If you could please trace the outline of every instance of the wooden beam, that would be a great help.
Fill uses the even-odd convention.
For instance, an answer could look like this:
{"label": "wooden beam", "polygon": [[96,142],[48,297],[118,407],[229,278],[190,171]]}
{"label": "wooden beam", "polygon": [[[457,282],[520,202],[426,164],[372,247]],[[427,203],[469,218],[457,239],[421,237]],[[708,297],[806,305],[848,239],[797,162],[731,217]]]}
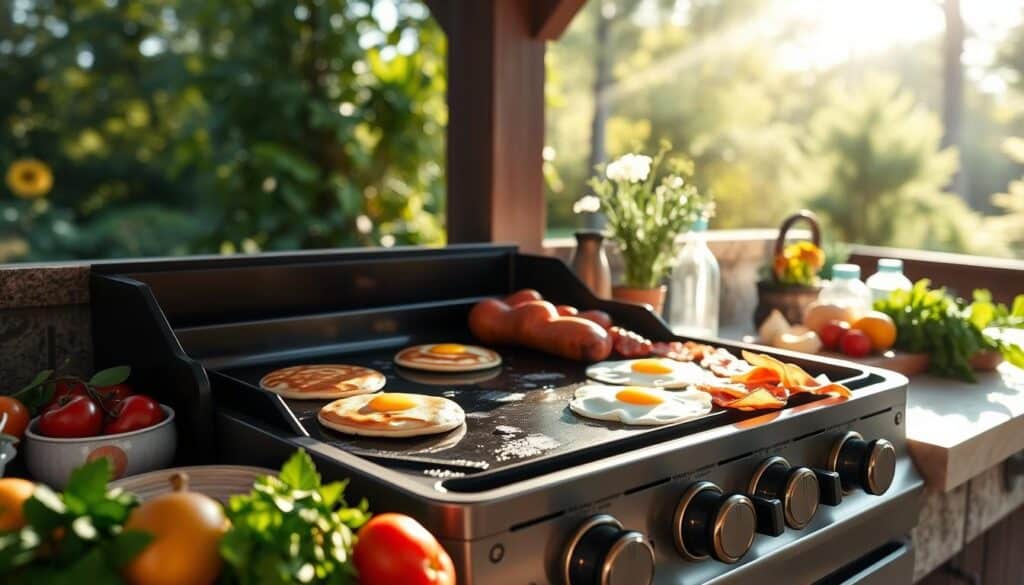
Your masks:
{"label": "wooden beam", "polygon": [[542,168],[542,152],[544,137],[544,41],[533,36],[532,2],[505,0],[474,0],[458,3],[458,9],[449,12],[448,91],[449,115],[447,153],[447,226],[449,242],[501,241],[518,243],[524,251],[540,252],[546,224],[546,206]]}
{"label": "wooden beam", "polygon": [[534,0],[533,16],[534,20],[533,36],[538,39],[545,40],[556,40],[561,36],[577,13],[588,0]]}
{"label": "wooden beam", "polygon": [[425,0],[425,3],[431,11],[432,15],[446,34],[450,34],[450,28],[451,16],[453,9],[453,2],[456,0]]}

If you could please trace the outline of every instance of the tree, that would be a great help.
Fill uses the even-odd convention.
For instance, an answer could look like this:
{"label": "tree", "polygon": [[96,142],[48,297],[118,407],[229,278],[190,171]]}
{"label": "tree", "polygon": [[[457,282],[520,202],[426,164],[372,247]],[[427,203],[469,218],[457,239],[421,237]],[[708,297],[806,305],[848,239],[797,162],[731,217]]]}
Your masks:
{"label": "tree", "polygon": [[980,225],[980,217],[974,213],[956,196],[942,190],[958,167],[955,150],[941,148],[942,126],[938,117],[917,105],[915,98],[891,78],[870,76],[860,88],[832,87],[830,103],[814,116],[804,148],[805,155],[799,166],[803,194],[809,206],[824,216],[828,226],[842,241],[876,245],[992,253],[1006,253],[997,239],[986,240],[984,234],[974,230]]}
{"label": "tree", "polygon": [[54,169],[54,188],[45,198],[22,202],[0,190],[0,249],[21,260],[272,250],[361,244],[442,242],[445,103],[444,36],[423,5],[414,1],[318,0],[250,2],[239,0],[178,0],[158,3],[142,0],[64,2],[38,0],[9,4],[0,11],[0,68],[10,82],[0,93],[0,168],[26,157],[38,158]]}
{"label": "tree", "polygon": [[[942,147],[961,148],[962,117],[964,100],[964,86],[962,58],[965,34],[965,28],[960,6],[960,0],[942,0],[945,23],[945,28],[943,48],[943,87],[942,120],[944,131],[942,141]],[[953,191],[962,197],[966,197],[966,186],[965,169],[960,168],[953,178],[951,186]]]}

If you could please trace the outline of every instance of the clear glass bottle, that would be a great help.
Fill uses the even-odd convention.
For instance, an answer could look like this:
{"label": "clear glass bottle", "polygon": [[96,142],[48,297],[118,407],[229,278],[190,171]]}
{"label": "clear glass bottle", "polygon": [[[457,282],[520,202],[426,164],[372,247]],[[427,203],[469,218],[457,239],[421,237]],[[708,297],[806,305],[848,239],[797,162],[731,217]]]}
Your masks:
{"label": "clear glass bottle", "polygon": [[878,260],[876,273],[871,276],[865,282],[871,291],[874,300],[886,299],[893,290],[910,290],[914,284],[903,274],[903,263],[901,259],[883,258]]}
{"label": "clear glass bottle", "polygon": [[720,292],[720,269],[717,261],[707,245],[704,234],[708,225],[707,218],[701,218],[694,224],[680,253],[671,280],[669,323],[678,335],[697,337],[714,337],[718,336]]}
{"label": "clear glass bottle", "polygon": [[822,304],[831,304],[852,309],[859,315],[872,309],[872,292],[860,279],[860,267],[853,264],[835,264],[832,270],[832,279],[821,291],[817,301]]}

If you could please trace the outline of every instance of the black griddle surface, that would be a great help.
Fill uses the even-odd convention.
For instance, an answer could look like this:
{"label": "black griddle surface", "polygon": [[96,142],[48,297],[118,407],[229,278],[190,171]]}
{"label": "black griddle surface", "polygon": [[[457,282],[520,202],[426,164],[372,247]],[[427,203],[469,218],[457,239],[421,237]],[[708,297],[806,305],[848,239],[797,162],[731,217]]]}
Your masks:
{"label": "black griddle surface", "polygon": [[732,419],[731,414],[716,408],[704,417],[661,427],[628,426],[618,423],[586,419],[573,414],[567,406],[575,388],[586,381],[586,364],[554,358],[533,351],[507,348],[499,350],[504,363],[496,370],[456,375],[412,371],[396,366],[392,360],[398,348],[283,363],[224,369],[219,372],[253,387],[259,393],[259,379],[276,369],[301,363],[334,363],[366,366],[382,372],[388,379],[383,391],[416,393],[446,397],[458,403],[467,413],[464,427],[441,435],[402,439],[387,439],[351,436],[321,427],[316,418],[319,410],[328,400],[284,400],[309,436],[351,452],[377,460],[423,464],[426,469],[432,461],[444,462],[468,472],[503,469],[528,461],[565,455],[649,433],[665,436],[678,436],[712,426],[718,418]]}

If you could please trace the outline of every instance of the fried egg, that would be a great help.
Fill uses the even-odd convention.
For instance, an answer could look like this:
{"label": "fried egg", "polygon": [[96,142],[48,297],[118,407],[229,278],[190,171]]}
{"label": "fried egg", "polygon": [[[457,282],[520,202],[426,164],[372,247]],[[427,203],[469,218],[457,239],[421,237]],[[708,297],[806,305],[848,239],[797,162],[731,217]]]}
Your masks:
{"label": "fried egg", "polygon": [[611,386],[600,384],[588,384],[578,388],[569,404],[571,410],[581,416],[594,419],[616,421],[631,425],[664,425],[688,420],[702,416],[710,412],[712,403],[710,395],[694,389],[682,391],[668,391],[656,388],[629,386]]}
{"label": "fried egg", "polygon": [[640,359],[598,362],[588,367],[585,373],[588,377],[603,383],[617,385],[631,385],[649,387],[682,388],[706,379],[709,373],[697,364],[690,362],[684,362],[663,358],[647,358]]}
{"label": "fried egg", "polygon": [[405,348],[397,354],[394,359],[397,365],[408,368],[430,371],[445,372],[468,372],[494,368],[501,364],[501,357],[497,352],[483,347],[453,343],[438,343],[421,345]]}
{"label": "fried egg", "polygon": [[323,426],[346,434],[400,438],[443,433],[457,428],[465,422],[465,414],[462,408],[453,401],[442,397],[403,393],[379,393],[371,395],[360,395],[339,399],[329,403],[319,410],[318,419]]}

